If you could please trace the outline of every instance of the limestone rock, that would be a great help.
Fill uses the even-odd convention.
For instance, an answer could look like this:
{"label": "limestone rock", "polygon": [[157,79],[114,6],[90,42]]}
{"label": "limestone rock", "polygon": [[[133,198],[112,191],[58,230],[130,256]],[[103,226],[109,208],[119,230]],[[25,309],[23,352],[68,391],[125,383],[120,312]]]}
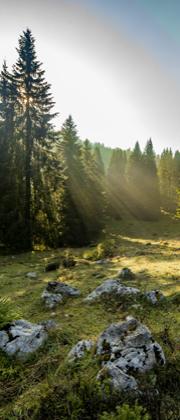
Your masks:
{"label": "limestone rock", "polygon": [[69,361],[73,361],[77,359],[81,359],[84,355],[86,351],[90,351],[94,344],[92,340],[81,340],[72,348],[68,355],[68,357]]}
{"label": "limestone rock", "polygon": [[50,308],[51,309],[55,307],[58,303],[62,303],[64,297],[76,297],[80,295],[80,291],[76,288],[70,286],[64,283],[55,281],[53,282],[49,282],[46,289],[45,290],[42,294],[42,298],[45,303],[46,307]]}
{"label": "limestone rock", "polygon": [[148,328],[132,317],[127,317],[125,322],[110,325],[100,336],[97,342],[97,350],[96,354],[100,358],[103,368],[98,375],[101,379],[104,371],[110,379],[111,385],[120,390],[133,389],[137,389],[137,384],[136,380],[133,376],[138,372],[143,373],[151,369],[157,364],[161,365],[165,365],[165,359],[163,351],[160,345],[156,342],[154,342],[152,335]]}
{"label": "limestone rock", "polygon": [[139,289],[122,285],[118,279],[109,279],[105,281],[92,292],[85,298],[85,302],[92,302],[104,295],[115,295],[119,296],[130,295],[135,295],[141,292],[140,291]]}
{"label": "limestone rock", "polygon": [[161,301],[165,299],[164,295],[158,290],[152,290],[154,291],[145,292],[144,295],[147,299],[147,300],[153,304],[156,304]]}
{"label": "limestone rock", "polygon": [[80,295],[80,291],[76,288],[68,285],[62,282],[58,282],[54,281],[55,282],[49,282],[46,290],[51,293],[59,294],[59,293],[63,295],[64,296],[78,296]]}
{"label": "limestone rock", "polygon": [[18,320],[13,322],[4,330],[0,332],[0,349],[6,352],[7,355],[12,356],[16,356],[18,359],[23,360],[27,359],[28,356],[33,353],[41,346],[42,346],[48,337],[47,331],[46,331],[44,326],[40,324],[34,324],[29,322],[25,320]]}
{"label": "limestone rock", "polygon": [[59,293],[60,294],[50,293],[49,293],[46,289],[42,294],[41,296],[44,302],[46,307],[50,309],[52,309],[58,304],[63,302],[63,296]]}

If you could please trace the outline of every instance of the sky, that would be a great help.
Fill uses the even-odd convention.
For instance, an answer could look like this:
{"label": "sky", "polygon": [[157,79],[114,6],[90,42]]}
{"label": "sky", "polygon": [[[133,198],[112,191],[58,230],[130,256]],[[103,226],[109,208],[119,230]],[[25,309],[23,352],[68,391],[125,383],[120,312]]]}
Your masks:
{"label": "sky", "polygon": [[18,37],[27,27],[31,29],[36,40],[36,49],[39,60],[43,62],[43,67],[46,71],[46,80],[52,84],[51,88],[59,115],[55,122],[58,130],[70,113],[77,125],[79,136],[83,139],[87,138],[94,142],[101,142],[108,146],[126,149],[133,146],[138,139],[142,148],[151,136],[157,154],[161,152],[164,147],[171,147],[174,151],[180,147],[180,0],[15,0],[0,0],[0,65],[5,58],[10,68],[17,58]]}

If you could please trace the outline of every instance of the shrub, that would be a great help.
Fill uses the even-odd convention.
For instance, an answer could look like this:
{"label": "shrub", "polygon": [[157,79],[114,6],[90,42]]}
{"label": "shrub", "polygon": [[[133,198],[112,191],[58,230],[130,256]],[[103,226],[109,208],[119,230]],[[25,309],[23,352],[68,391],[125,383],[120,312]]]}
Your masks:
{"label": "shrub", "polygon": [[99,419],[100,420],[148,420],[150,419],[149,415],[145,413],[143,407],[136,405],[134,407],[130,407],[128,404],[124,404],[121,406],[116,407],[116,412],[114,413],[108,413],[106,412],[101,415]]}
{"label": "shrub", "polygon": [[97,260],[109,257],[111,257],[114,255],[115,241],[112,239],[108,239],[110,240],[106,240],[100,243],[93,249],[86,251],[85,252],[83,256],[84,256],[84,258],[91,260]]}

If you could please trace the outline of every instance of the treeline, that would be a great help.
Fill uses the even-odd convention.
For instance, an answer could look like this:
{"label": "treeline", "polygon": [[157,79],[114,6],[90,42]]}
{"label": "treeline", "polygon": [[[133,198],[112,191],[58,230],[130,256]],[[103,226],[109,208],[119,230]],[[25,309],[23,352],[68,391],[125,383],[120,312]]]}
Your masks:
{"label": "treeline", "polygon": [[[88,140],[80,141],[75,123],[70,115],[67,119],[58,133],[53,126],[53,120],[56,115],[53,111],[54,104],[49,85],[45,79],[45,73],[36,55],[35,46],[35,41],[29,28],[20,36],[17,50],[18,58],[10,72],[5,62],[3,66],[0,79],[0,218],[0,243],[9,249],[26,250],[32,249],[35,244],[41,243],[53,247],[72,245],[80,246],[95,241],[109,217],[118,218],[126,217],[127,211],[141,219],[154,220],[159,217],[161,204],[166,210],[175,212],[178,207],[178,190],[180,186],[180,155],[177,151],[174,157],[170,150],[165,150],[158,160],[153,150],[152,140],[149,140],[143,154],[137,142],[133,151],[110,150],[98,144],[94,146]],[[109,166],[107,171],[104,167],[104,163]]]}

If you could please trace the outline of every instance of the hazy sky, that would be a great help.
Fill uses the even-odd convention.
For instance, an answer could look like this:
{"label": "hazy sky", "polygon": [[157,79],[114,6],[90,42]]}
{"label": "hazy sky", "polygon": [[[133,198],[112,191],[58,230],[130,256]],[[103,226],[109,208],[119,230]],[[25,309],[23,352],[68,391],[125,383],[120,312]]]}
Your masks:
{"label": "hazy sky", "polygon": [[78,126],[79,135],[83,138],[88,138],[93,141],[100,141],[109,146],[126,148],[132,147],[137,139],[143,147],[147,139],[151,136],[157,153],[165,147],[180,148],[180,0],[174,0],[0,0],[0,63],[5,58],[11,67],[16,58],[16,49],[19,35],[26,27],[30,27],[36,39],[38,57],[44,64],[47,79],[52,85],[52,90],[56,103],[56,108],[60,113],[56,123],[58,129],[70,113]]}

